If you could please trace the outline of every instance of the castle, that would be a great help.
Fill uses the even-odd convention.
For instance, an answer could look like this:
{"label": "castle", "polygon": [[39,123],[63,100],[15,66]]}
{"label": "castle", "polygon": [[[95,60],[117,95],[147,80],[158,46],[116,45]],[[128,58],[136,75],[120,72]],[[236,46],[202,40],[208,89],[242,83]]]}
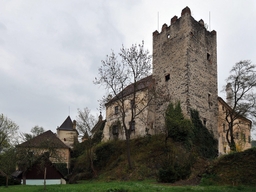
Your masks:
{"label": "castle", "polygon": [[[182,10],[180,17],[174,16],[171,20],[170,25],[164,24],[160,32],[157,31],[153,32],[153,74],[137,82],[138,89],[137,92],[140,98],[145,98],[148,102],[150,99],[150,87],[154,86],[155,91],[162,94],[160,99],[154,99],[154,105],[149,106],[136,118],[134,122],[129,122],[131,114],[129,110],[131,101],[132,88],[129,85],[125,90],[125,104],[127,107],[126,120],[126,124],[132,128],[131,139],[149,134],[156,134],[161,132],[165,123],[165,119],[164,115],[168,105],[170,102],[174,103],[179,101],[181,105],[182,111],[185,117],[190,118],[190,110],[193,109],[197,110],[203,123],[217,140],[220,136],[218,125],[218,114],[219,106],[217,80],[217,52],[216,31],[208,31],[203,20],[197,21],[192,17],[190,9],[187,7]],[[121,139],[125,139],[125,133],[120,123],[121,115],[115,98],[109,101],[106,105],[106,122],[103,131],[104,136],[103,141],[110,140],[116,138]],[[218,147],[223,149],[223,146]]]}

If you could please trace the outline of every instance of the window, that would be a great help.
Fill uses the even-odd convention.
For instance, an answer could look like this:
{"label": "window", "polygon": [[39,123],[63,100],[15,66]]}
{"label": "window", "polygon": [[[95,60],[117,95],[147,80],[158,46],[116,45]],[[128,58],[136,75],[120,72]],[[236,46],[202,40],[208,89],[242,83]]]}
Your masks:
{"label": "window", "polygon": [[223,126],[223,132],[226,132],[225,125],[224,123]]}
{"label": "window", "polygon": [[208,93],[208,100],[209,108],[211,108],[212,104],[211,99],[211,95],[212,94]]}
{"label": "window", "polygon": [[130,126],[130,130],[133,131],[135,130],[135,121],[131,121],[129,122]]}
{"label": "window", "polygon": [[251,138],[252,137],[248,136],[248,143],[251,143]]}
{"label": "window", "polygon": [[166,82],[170,80],[170,74],[168,74],[165,76],[165,80]]}
{"label": "window", "polygon": [[205,117],[203,120],[204,127],[205,125],[206,127],[206,122],[207,122]]}
{"label": "window", "polygon": [[222,109],[224,112],[225,109],[223,105],[222,104]]}
{"label": "window", "polygon": [[168,34],[167,36],[168,40],[170,38],[170,34]]}
{"label": "window", "polygon": [[114,111],[115,109],[115,114],[118,114],[118,106],[115,106]]}
{"label": "window", "polygon": [[239,139],[239,133],[237,131],[234,136],[236,138],[234,139]]}
{"label": "window", "polygon": [[208,52],[207,54],[207,60],[210,61],[210,56],[211,56]]}
{"label": "window", "polygon": [[118,126],[117,125],[113,125],[112,130],[112,134],[114,135],[118,135]]}
{"label": "window", "polygon": [[246,137],[244,133],[241,133],[241,139],[244,141],[242,142],[246,142]]}
{"label": "window", "polygon": [[226,153],[226,147],[224,147],[224,153]]}

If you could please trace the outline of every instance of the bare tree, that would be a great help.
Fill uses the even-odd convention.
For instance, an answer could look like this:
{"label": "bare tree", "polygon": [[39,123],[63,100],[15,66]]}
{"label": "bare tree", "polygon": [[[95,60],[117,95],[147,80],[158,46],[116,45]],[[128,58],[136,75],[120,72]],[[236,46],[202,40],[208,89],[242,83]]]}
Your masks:
{"label": "bare tree", "polygon": [[93,147],[94,145],[91,132],[93,128],[96,124],[96,119],[91,113],[90,115],[90,110],[86,107],[82,110],[78,109],[77,124],[77,128],[79,132],[83,134],[84,137],[86,137],[86,153],[90,163],[90,167],[96,178],[97,174],[97,173],[95,169],[94,168],[94,162],[93,164],[94,156],[94,152]]}
{"label": "bare tree", "polygon": [[239,123],[238,118],[245,117],[253,119],[256,115],[256,96],[254,92],[254,88],[256,87],[256,69],[255,71],[256,66],[251,63],[251,61],[245,60],[239,62],[234,65],[230,72],[230,76],[226,80],[228,84],[226,88],[227,94],[227,103],[229,104],[230,108],[226,110],[225,115],[225,119],[228,125],[228,128],[226,134],[226,139],[231,151],[237,151],[236,146],[234,132],[234,128],[237,127],[239,128]]}
{"label": "bare tree", "polygon": [[4,149],[9,147],[15,144],[15,138],[17,135],[18,128],[19,128],[13,121],[6,117],[2,114],[0,116],[0,152]]}
{"label": "bare tree", "polygon": [[79,109],[78,110],[78,115],[76,120],[77,124],[77,129],[79,132],[80,133],[84,135],[86,134],[90,134],[93,127],[96,123],[96,119],[91,113],[90,115],[90,111],[86,106],[83,110]]}
{"label": "bare tree", "polygon": [[[118,106],[120,110],[122,128],[124,129],[126,142],[127,154],[128,165],[131,170],[132,166],[131,162],[130,145],[130,135],[133,130],[134,126],[135,118],[145,110],[148,104],[148,100],[143,97],[139,97],[138,93],[141,88],[138,83],[142,78],[146,77],[150,74],[151,70],[151,55],[149,55],[149,51],[144,49],[144,41],[140,45],[135,44],[128,48],[127,50],[123,45],[117,57],[113,51],[112,51],[111,55],[107,55],[106,59],[102,61],[102,66],[98,69],[99,74],[99,78],[96,78],[94,83],[103,85],[107,88],[108,95],[112,95],[113,97],[111,101],[115,102]],[[127,110],[127,106],[125,102],[128,96],[130,101],[130,108],[131,109]],[[127,117],[127,113],[131,113],[130,118],[129,125],[126,120]],[[149,82],[145,82],[146,85]]]}

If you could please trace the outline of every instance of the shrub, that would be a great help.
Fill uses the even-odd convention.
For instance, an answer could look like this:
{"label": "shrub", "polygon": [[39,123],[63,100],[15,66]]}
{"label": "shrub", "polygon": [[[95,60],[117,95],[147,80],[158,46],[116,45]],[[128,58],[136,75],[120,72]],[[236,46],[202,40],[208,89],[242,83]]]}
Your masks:
{"label": "shrub", "polygon": [[192,110],[190,111],[191,115],[191,119],[193,124],[193,130],[192,128],[193,134],[193,143],[197,150],[200,156],[207,158],[213,158],[217,157],[218,153],[217,147],[218,143],[218,142],[214,137],[212,133],[210,133],[208,129],[203,125],[201,120],[200,120],[198,111],[194,110]]}
{"label": "shrub", "polygon": [[189,139],[191,136],[192,131],[191,129],[192,125],[190,120],[184,118],[183,114],[182,113],[180,103],[178,103],[174,106],[171,102],[168,106],[166,113],[165,121],[165,125],[167,129],[168,135],[168,136],[166,137],[171,138],[175,141],[180,142],[189,141]]}

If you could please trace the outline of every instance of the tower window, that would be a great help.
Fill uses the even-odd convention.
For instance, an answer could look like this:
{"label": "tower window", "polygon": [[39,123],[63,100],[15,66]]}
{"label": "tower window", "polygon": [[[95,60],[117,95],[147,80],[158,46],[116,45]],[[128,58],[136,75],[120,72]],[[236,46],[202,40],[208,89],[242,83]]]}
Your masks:
{"label": "tower window", "polygon": [[207,60],[210,61],[210,56],[211,56],[208,52],[207,54]]}
{"label": "tower window", "polygon": [[166,82],[170,80],[170,74],[168,74],[165,76],[165,80]]}
{"label": "tower window", "polygon": [[207,122],[206,118],[204,118],[203,121],[204,126],[206,126],[206,122]]}
{"label": "tower window", "polygon": [[211,99],[211,95],[212,94],[208,93],[208,104],[210,109],[212,105]]}

